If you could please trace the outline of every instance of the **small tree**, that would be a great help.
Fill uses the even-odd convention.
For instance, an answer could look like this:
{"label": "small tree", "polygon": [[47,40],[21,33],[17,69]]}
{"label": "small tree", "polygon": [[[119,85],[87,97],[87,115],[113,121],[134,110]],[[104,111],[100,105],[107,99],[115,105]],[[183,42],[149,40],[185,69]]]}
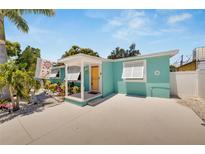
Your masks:
{"label": "small tree", "polygon": [[20,43],[16,42],[12,42],[7,40],[6,43],[6,50],[9,58],[10,57],[19,57],[19,56],[21,52],[21,48]]}
{"label": "small tree", "polygon": [[73,45],[68,51],[64,51],[66,52],[62,55],[62,59],[63,58],[74,55],[81,53],[93,56],[99,57],[99,54],[93,50],[89,48],[80,48],[79,46],[75,45]]}
{"label": "small tree", "polygon": [[36,68],[37,58],[40,58],[41,57],[40,53],[40,49],[29,46],[28,46],[22,51],[23,52],[19,54],[19,56],[16,61],[18,65],[22,65],[23,69],[24,67],[26,71],[31,71],[29,72],[33,74],[30,75],[34,76]]}
{"label": "small tree", "polygon": [[[28,99],[29,95],[29,90],[28,86],[33,84],[33,80],[30,76],[30,74],[26,71],[19,69],[14,60],[9,62],[2,64],[0,64],[0,89],[4,88],[5,86],[9,87],[9,92],[12,103],[15,103],[16,101],[16,106],[17,110],[19,108],[19,104],[20,98],[24,98]],[[16,100],[14,100],[14,96],[16,95]]]}
{"label": "small tree", "polygon": [[126,50],[122,48],[118,47],[115,48],[107,58],[110,59],[116,59],[128,57],[136,56],[140,55],[140,51],[135,49],[136,47],[136,46],[134,43],[130,45],[129,49]]}

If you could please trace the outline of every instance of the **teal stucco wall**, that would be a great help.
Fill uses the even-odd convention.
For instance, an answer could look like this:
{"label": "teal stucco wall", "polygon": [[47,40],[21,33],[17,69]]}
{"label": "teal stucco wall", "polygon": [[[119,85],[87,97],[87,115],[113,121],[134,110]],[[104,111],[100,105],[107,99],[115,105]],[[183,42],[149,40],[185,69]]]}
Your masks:
{"label": "teal stucco wall", "polygon": [[[147,82],[127,82],[122,80],[123,63],[124,61],[113,62],[113,77],[114,91],[117,93],[121,93],[129,95],[149,96],[154,97],[162,97],[169,98],[170,94],[169,74],[169,58],[168,56],[165,56],[161,57],[155,57],[144,59],[147,61],[146,62]],[[155,75],[155,71],[159,71],[160,73],[159,75]]]}
{"label": "teal stucco wall", "polygon": [[113,76],[114,74],[113,67],[113,63],[111,62],[103,62],[102,65],[102,90],[103,97],[104,97],[114,92]]}
{"label": "teal stucco wall", "polygon": [[59,68],[60,70],[60,77],[58,78],[50,78],[50,81],[53,83],[63,82],[65,77],[65,68]]}
{"label": "teal stucco wall", "polygon": [[[130,95],[145,96],[158,97],[169,98],[170,96],[170,83],[169,74],[170,76],[169,67],[169,56],[163,56],[161,57],[156,57],[148,58],[144,59],[146,62],[146,66],[147,78],[146,82],[135,82],[137,81],[129,82],[123,81],[122,76],[123,66],[123,62],[125,61],[111,62],[103,62],[102,65],[102,73],[101,71],[102,79],[102,91],[103,97],[104,97],[112,93],[120,93]],[[85,65],[84,72],[84,82],[85,90],[88,91],[89,89],[89,67]],[[64,68],[61,68],[60,74],[60,78],[58,79],[51,79],[52,82],[56,83],[60,81],[63,82],[65,76],[65,72]],[[157,71],[161,73],[157,75],[155,73]]]}
{"label": "teal stucco wall", "polygon": [[89,66],[88,65],[84,67],[84,83],[85,91],[89,91]]}
{"label": "teal stucco wall", "polygon": [[[160,97],[169,98],[170,96],[170,79],[169,62],[169,56],[164,56],[162,57],[148,58],[147,61],[147,96],[156,97]],[[161,73],[159,75],[155,75],[155,71],[157,70]]]}
{"label": "teal stucco wall", "polygon": [[[169,82],[169,57],[167,56],[163,56],[165,57],[160,57],[150,58],[146,59],[147,63],[147,82],[150,83],[165,83]],[[154,75],[154,73],[157,69],[158,70],[160,71],[160,75],[158,76]]]}
{"label": "teal stucco wall", "polygon": [[123,67],[123,62],[121,61],[119,62],[113,62],[114,78],[114,89],[115,93],[120,93],[129,95],[133,95],[146,96],[146,83],[142,82],[127,82],[123,81],[122,77]]}

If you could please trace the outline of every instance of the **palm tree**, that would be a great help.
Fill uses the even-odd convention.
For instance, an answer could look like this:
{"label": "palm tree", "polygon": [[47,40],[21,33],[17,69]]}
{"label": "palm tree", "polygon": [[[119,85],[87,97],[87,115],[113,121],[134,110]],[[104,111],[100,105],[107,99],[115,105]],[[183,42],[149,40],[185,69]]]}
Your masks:
{"label": "palm tree", "polygon": [[[55,11],[50,9],[0,9],[0,64],[7,62],[8,58],[6,50],[6,40],[5,33],[4,20],[6,16],[11,22],[13,22],[16,26],[17,28],[23,32],[28,33],[29,29],[29,27],[26,21],[23,17],[24,14],[31,13],[36,14],[40,14],[48,16],[53,16],[55,13]],[[8,90],[5,90],[4,95],[5,93],[5,97],[8,97]]]}
{"label": "palm tree", "polygon": [[26,21],[23,17],[23,15],[27,13],[42,14],[48,16],[53,16],[55,14],[54,10],[46,9],[0,9],[0,64],[5,63],[7,60],[7,56],[5,44],[6,36],[5,38],[4,20],[6,16],[11,22],[13,22],[16,26],[17,28],[23,32],[27,33],[29,31],[29,27]]}

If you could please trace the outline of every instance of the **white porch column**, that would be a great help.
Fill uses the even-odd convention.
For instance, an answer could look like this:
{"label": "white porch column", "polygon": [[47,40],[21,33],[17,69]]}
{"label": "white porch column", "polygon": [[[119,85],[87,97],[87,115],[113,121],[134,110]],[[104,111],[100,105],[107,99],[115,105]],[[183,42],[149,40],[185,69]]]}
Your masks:
{"label": "white porch column", "polygon": [[68,65],[66,63],[65,66],[65,96],[68,96],[68,86],[67,73],[68,75],[67,69]]}
{"label": "white porch column", "polygon": [[102,63],[100,63],[99,66],[99,92],[102,93],[103,93],[102,88]]}
{"label": "white porch column", "polygon": [[81,100],[84,100],[84,62],[85,61],[81,60]]}

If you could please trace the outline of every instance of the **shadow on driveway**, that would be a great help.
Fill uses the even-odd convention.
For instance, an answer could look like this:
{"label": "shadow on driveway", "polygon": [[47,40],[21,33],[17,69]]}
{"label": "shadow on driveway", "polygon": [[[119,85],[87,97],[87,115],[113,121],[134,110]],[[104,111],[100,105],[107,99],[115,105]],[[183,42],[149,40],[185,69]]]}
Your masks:
{"label": "shadow on driveway", "polygon": [[17,111],[10,113],[5,111],[1,111],[0,109],[0,124],[8,121],[18,116],[24,116],[32,114],[35,112],[41,112],[46,108],[52,107],[60,104],[59,103],[56,99],[55,99],[50,96],[47,95],[43,92],[37,95],[37,100],[38,98],[39,103],[36,104],[32,103],[21,102],[20,105],[20,109]]}

